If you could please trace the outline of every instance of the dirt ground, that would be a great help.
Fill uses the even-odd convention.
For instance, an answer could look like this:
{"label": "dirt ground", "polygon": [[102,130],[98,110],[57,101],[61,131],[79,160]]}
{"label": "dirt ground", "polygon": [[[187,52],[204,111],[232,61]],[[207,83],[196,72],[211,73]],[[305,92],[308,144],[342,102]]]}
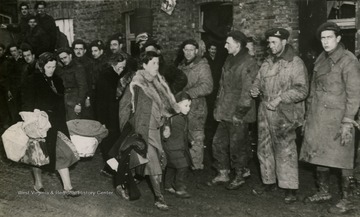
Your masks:
{"label": "dirt ground", "polygon": [[[338,200],[340,196],[337,179],[335,173],[331,178],[332,191],[334,198],[331,202],[319,204],[304,204],[301,200],[316,190],[313,176],[312,168],[306,165],[300,165],[300,189],[298,193],[299,201],[289,205],[283,203],[284,191],[278,190],[262,196],[253,194],[253,190],[261,185],[256,160],[252,160],[250,166],[253,173],[244,186],[237,190],[232,191],[226,190],[223,185],[210,187],[205,184],[216,174],[210,167],[209,151],[207,149],[205,162],[206,168],[202,171],[190,172],[187,181],[188,190],[192,197],[188,199],[181,199],[169,194],[164,194],[170,208],[169,211],[159,211],[154,206],[154,200],[148,184],[144,181],[139,184],[142,195],[139,200],[129,202],[118,197],[113,191],[113,184],[111,179],[102,176],[98,173],[103,164],[100,153],[96,152],[94,157],[80,160],[71,170],[72,185],[82,192],[82,197],[66,199],[61,194],[62,187],[59,177],[54,174],[43,174],[45,193],[40,195],[33,192],[31,171],[28,166],[12,162],[4,158],[3,150],[1,154],[0,175],[0,216],[34,217],[49,216],[115,216],[120,217],[157,216],[216,217],[214,216],[259,217],[273,216],[280,217],[294,216],[299,217],[320,217],[335,216],[328,213],[327,209]],[[360,210],[356,210],[344,216],[360,216]],[[360,207],[360,197],[355,202],[357,207]]]}

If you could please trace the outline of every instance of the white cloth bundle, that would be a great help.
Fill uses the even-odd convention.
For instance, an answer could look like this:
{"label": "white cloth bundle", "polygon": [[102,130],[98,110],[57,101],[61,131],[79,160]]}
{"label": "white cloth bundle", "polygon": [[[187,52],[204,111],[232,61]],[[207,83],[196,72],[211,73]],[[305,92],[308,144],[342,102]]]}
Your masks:
{"label": "white cloth bundle", "polygon": [[51,126],[50,122],[49,121],[48,116],[46,112],[35,109],[34,112],[21,112],[19,113],[21,117],[24,121],[23,126],[23,128],[28,137],[33,138],[45,138],[47,134],[47,132]]}
{"label": "white cloth bundle", "polygon": [[23,122],[18,122],[10,127],[3,133],[2,138],[3,143],[6,154],[8,159],[12,160],[17,162],[18,161],[24,156],[28,145],[27,145],[29,138],[25,133],[23,130]]}
{"label": "white cloth bundle", "polygon": [[97,139],[93,137],[88,137],[77,135],[70,135],[71,140],[75,146],[76,149],[80,157],[89,157],[93,156],[99,143]]}

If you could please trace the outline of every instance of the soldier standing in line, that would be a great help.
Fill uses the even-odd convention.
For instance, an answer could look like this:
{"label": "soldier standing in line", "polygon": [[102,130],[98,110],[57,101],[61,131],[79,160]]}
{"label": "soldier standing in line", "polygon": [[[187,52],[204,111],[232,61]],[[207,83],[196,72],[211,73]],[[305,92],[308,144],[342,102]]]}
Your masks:
{"label": "soldier standing in line", "polygon": [[296,195],[296,191],[299,186],[298,171],[298,155],[295,141],[296,137],[295,129],[303,124],[305,109],[304,100],[307,96],[308,92],[308,83],[307,70],[303,62],[300,57],[296,55],[294,50],[288,42],[289,32],[282,28],[274,28],[266,31],[265,36],[268,41],[271,54],[263,63],[257,75],[250,93],[254,97],[261,96],[261,100],[258,113],[258,146],[257,153],[260,165],[262,181],[264,182],[263,191],[267,191],[276,187],[276,181],[280,188],[286,189],[285,203],[291,203],[297,200]]}

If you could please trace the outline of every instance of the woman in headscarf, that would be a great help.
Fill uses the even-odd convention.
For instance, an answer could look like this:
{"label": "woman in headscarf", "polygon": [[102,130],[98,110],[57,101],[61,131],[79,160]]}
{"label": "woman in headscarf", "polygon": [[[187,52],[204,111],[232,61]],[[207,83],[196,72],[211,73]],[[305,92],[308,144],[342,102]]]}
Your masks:
{"label": "woman in headscarf", "polygon": [[59,173],[63,184],[65,197],[73,197],[80,196],[80,192],[74,189],[72,186],[68,167],[78,160],[73,155],[59,151],[59,145],[63,140],[59,142],[58,131],[69,138],[69,132],[66,123],[64,99],[64,90],[63,81],[54,73],[57,63],[55,55],[49,52],[45,52],[39,56],[36,72],[26,81],[22,90],[22,111],[34,111],[34,109],[38,109],[47,113],[51,127],[47,132],[46,141],[46,150],[49,156],[50,163],[40,167],[34,167],[32,168],[35,181],[34,190],[37,192],[45,192],[42,181],[41,173],[43,169],[51,172],[57,170]]}

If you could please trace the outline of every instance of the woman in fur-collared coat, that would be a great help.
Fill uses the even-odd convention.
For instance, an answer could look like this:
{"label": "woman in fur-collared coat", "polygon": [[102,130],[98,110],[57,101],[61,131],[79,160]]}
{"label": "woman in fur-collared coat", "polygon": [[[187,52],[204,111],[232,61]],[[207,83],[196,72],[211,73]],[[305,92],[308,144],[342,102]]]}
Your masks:
{"label": "woman in fur-collared coat", "polygon": [[[157,53],[151,51],[142,54],[140,58],[142,69],[137,71],[130,84],[126,90],[123,97],[120,102],[119,113],[120,128],[122,131],[128,120],[135,130],[148,144],[147,157],[149,161],[146,165],[144,170],[144,174],[149,176],[155,195],[155,206],[161,210],[167,210],[168,207],[161,192],[160,185],[162,178],[162,171],[165,166],[165,154],[161,144],[160,127],[163,125],[164,117],[169,117],[179,112],[179,108],[171,91],[164,79],[158,72],[159,66],[159,57]],[[122,186],[117,186],[118,188]]]}

